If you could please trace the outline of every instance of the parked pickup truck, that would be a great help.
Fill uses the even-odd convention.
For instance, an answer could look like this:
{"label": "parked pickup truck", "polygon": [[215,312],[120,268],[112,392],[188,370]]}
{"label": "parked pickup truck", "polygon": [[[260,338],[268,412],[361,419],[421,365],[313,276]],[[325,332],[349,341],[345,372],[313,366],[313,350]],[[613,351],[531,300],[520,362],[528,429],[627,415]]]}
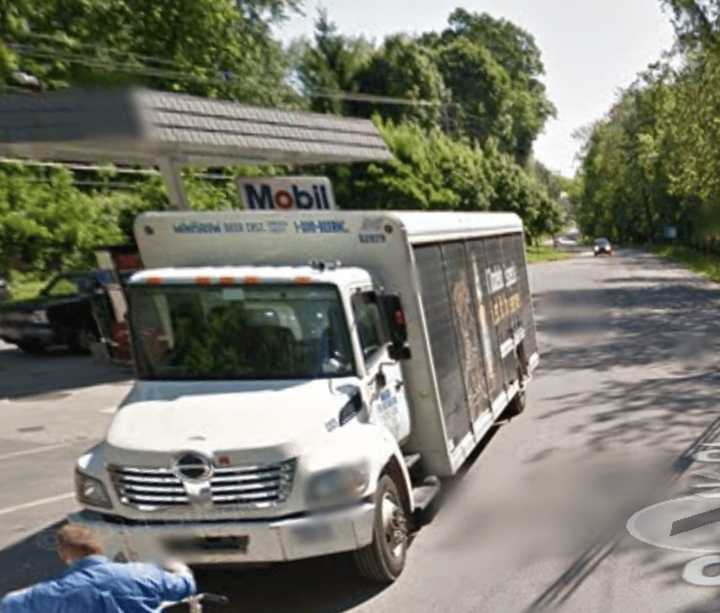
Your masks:
{"label": "parked pickup truck", "polygon": [[53,345],[65,345],[76,351],[89,352],[91,343],[98,338],[97,326],[93,317],[91,303],[95,292],[101,285],[103,272],[99,271],[60,273],[50,281],[37,297],[28,300],[12,301],[0,305],[0,340],[17,345],[20,349],[29,353],[38,353]]}
{"label": "parked pickup truck", "polygon": [[513,214],[397,213],[365,212],[274,213],[229,211],[213,213],[146,213],[136,220],[136,238],[146,270],[131,276],[128,292],[137,381],[115,415],[104,441],[77,460],[76,493],[82,510],[69,519],[100,532],[111,556],[121,552],[128,559],[156,559],[171,553],[191,564],[263,564],[352,551],[359,573],[381,582],[392,582],[403,570],[414,519],[426,509],[443,479],[456,473],[498,419],[518,415],[525,408],[525,390],[538,358],[521,220]]}

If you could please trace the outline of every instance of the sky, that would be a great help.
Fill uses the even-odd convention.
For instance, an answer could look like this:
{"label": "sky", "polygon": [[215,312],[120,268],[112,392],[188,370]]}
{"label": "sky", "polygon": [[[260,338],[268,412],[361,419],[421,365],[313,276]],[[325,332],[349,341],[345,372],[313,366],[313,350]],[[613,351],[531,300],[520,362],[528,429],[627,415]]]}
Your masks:
{"label": "sky", "polygon": [[304,0],[304,16],[296,15],[276,29],[284,43],[302,35],[311,35],[318,6],[324,6],[343,34],[362,35],[379,43],[386,35],[399,32],[416,33],[445,28],[448,15],[458,6],[508,19],[530,32],[541,50],[546,70],[545,82],[549,97],[558,109],[557,119],[549,121],[544,132],[535,143],[535,156],[552,169],[568,176],[574,175],[579,144],[572,133],[604,116],[616,99],[619,89],[630,85],[638,72],[659,59],[663,51],[671,48],[674,36],[669,17],[661,8],[659,0],[430,0]]}

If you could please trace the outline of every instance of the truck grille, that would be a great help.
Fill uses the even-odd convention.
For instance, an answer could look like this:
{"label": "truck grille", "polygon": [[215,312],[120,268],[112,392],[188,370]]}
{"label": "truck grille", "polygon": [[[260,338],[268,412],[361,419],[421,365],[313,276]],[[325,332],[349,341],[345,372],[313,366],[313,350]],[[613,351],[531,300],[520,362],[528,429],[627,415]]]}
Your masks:
{"label": "truck grille", "polygon": [[[236,505],[257,508],[270,507],[284,502],[290,494],[295,471],[295,459],[280,463],[254,466],[214,467],[209,483],[213,505]],[[130,467],[110,466],[109,472],[119,498],[122,504],[145,510],[169,507],[189,506],[192,501],[182,480],[170,468]]]}

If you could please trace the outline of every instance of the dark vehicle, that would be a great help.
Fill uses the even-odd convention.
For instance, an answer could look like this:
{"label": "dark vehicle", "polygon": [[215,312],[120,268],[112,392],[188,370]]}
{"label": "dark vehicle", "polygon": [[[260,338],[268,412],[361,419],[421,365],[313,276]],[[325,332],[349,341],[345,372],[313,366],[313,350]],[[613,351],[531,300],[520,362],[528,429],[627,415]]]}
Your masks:
{"label": "dark vehicle", "polygon": [[6,301],[6,300],[10,299],[10,292],[7,281],[4,278],[0,277],[0,302]]}
{"label": "dark vehicle", "polygon": [[600,238],[595,240],[594,247],[594,256],[604,255],[608,255],[613,256],[613,251],[612,246],[608,239],[604,238]]}
{"label": "dark vehicle", "polygon": [[20,349],[29,353],[38,353],[53,345],[65,345],[76,351],[86,353],[90,351],[91,344],[99,338],[97,327],[92,310],[92,302],[95,295],[101,288],[105,273],[98,271],[67,273],[54,277],[35,299],[19,301],[13,301],[0,305],[0,337],[3,341],[17,345]]}

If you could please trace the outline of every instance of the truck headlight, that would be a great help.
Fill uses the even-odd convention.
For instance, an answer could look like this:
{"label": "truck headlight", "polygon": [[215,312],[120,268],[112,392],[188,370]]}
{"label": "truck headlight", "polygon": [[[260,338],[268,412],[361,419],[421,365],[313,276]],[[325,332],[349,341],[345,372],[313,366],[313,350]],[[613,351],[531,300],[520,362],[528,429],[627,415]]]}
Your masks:
{"label": "truck headlight", "polygon": [[368,485],[370,472],[367,464],[363,461],[358,463],[325,470],[314,475],[309,479],[307,489],[307,499],[310,506],[319,507],[339,506],[355,500],[362,496]]}
{"label": "truck headlight", "polygon": [[48,324],[49,320],[47,315],[47,311],[43,310],[36,310],[32,312],[30,319],[32,323],[41,324]]}
{"label": "truck headlight", "polygon": [[76,496],[79,502],[89,506],[107,508],[112,508],[112,503],[109,497],[106,489],[102,482],[81,472],[76,469],[75,476]]}

